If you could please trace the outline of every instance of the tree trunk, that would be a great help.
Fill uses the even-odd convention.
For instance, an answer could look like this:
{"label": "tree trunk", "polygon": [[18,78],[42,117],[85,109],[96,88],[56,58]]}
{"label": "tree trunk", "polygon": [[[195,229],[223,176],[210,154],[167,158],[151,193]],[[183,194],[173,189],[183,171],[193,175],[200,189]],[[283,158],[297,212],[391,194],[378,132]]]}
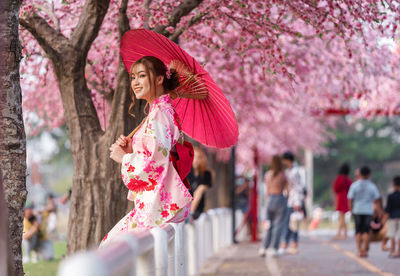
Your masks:
{"label": "tree trunk", "polygon": [[8,219],[8,215],[7,208],[4,195],[2,178],[1,169],[0,172],[0,256],[3,256],[0,259],[0,275],[8,275],[10,276],[15,275],[14,270],[13,253],[12,255],[11,247],[9,242]]}
{"label": "tree trunk", "polygon": [[[22,101],[20,83],[19,66],[21,55],[21,49],[18,37],[18,17],[21,1],[18,0],[0,1],[0,17],[2,20],[0,26],[0,115],[0,156],[1,172],[3,176],[3,181],[1,191],[4,187],[4,192],[9,216],[7,222],[1,221],[1,226],[8,225],[9,240],[13,257],[12,263],[13,274],[8,270],[9,275],[24,275],[23,271],[21,246],[22,238],[22,234],[23,212],[26,199],[26,189],[25,185],[26,173],[26,145],[25,134],[22,115]],[[3,212],[7,211],[3,206],[0,206],[0,211]],[[4,200],[1,192],[0,201]],[[4,235],[4,229],[2,229],[2,235]],[[1,257],[6,256],[2,252]],[[5,218],[1,216],[2,221]]]}
{"label": "tree trunk", "polygon": [[[67,254],[93,247],[97,247],[100,241],[113,225],[121,219],[128,209],[127,190],[122,183],[120,171],[120,165],[109,158],[109,148],[119,135],[129,133],[140,121],[142,117],[138,116],[134,119],[128,115],[127,110],[130,103],[128,75],[120,62],[118,77],[118,86],[114,94],[112,108],[116,115],[110,117],[109,127],[104,133],[95,128],[90,120],[83,122],[73,115],[76,111],[75,107],[85,101],[78,96],[89,92],[85,82],[83,70],[77,72],[71,69],[71,74],[66,74],[65,69],[69,67],[63,66],[64,72],[59,81],[63,97],[64,108],[66,115],[68,129],[70,134],[72,155],[73,155],[74,173],[69,220]],[[144,107],[141,101],[136,104],[136,114],[143,114],[139,110]],[[87,104],[87,109],[95,109],[90,100]],[[75,98],[68,95],[76,95]],[[59,65],[52,63],[55,67]]]}

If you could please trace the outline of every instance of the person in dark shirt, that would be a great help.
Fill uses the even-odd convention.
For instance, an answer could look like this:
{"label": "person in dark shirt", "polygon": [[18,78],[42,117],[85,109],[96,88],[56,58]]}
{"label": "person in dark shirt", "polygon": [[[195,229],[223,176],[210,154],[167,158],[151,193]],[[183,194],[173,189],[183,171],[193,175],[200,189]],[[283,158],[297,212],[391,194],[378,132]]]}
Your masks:
{"label": "person in dark shirt", "polygon": [[[387,220],[387,236],[391,241],[391,252],[390,257],[400,257],[400,176],[396,176],[393,180],[393,184],[394,192],[388,195],[387,200],[387,204],[385,210],[385,220]],[[396,254],[396,236],[398,240],[398,249]]]}
{"label": "person in dark shirt", "polygon": [[194,147],[194,158],[191,172],[189,173],[188,178],[191,187],[190,192],[193,197],[190,210],[191,212],[191,219],[194,220],[198,218],[204,210],[205,204],[205,193],[208,188],[212,186],[212,179],[211,172],[207,168],[207,159],[206,155],[203,150],[198,147]]}

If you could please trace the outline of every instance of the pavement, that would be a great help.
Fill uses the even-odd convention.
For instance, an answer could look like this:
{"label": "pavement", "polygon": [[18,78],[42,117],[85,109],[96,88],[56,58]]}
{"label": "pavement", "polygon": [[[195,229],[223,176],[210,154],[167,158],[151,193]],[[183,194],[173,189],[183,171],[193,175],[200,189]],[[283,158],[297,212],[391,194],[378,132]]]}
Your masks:
{"label": "pavement", "polygon": [[333,234],[325,231],[316,231],[311,234],[303,234],[300,238],[300,245],[298,254],[294,255],[282,255],[278,257],[259,257],[257,253],[260,243],[242,242],[224,249],[205,263],[200,270],[200,276],[207,276],[215,275],[220,276],[233,275],[242,276],[289,276],[293,275],[300,276],[340,276],[354,275],[361,276],[379,275],[382,276],[400,276],[400,258],[394,259],[388,258],[389,253],[381,251],[381,242],[375,242],[370,244],[369,258],[359,258],[356,254],[356,246],[353,236],[344,241],[332,241]]}

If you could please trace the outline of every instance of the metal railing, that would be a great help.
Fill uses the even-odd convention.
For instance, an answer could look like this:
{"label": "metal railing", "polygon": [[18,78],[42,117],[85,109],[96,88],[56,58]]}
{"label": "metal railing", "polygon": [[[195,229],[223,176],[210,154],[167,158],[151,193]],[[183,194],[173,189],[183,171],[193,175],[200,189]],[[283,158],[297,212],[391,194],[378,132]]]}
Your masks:
{"label": "metal railing", "polygon": [[232,220],[230,208],[217,208],[204,213],[192,224],[176,224],[172,223],[162,228],[155,228],[145,232],[135,234],[131,233],[123,234],[108,245],[96,250],[78,253],[64,260],[59,267],[58,276],[135,276],[155,275],[160,276],[177,276],[196,275],[205,261],[223,248],[232,244],[231,238]]}

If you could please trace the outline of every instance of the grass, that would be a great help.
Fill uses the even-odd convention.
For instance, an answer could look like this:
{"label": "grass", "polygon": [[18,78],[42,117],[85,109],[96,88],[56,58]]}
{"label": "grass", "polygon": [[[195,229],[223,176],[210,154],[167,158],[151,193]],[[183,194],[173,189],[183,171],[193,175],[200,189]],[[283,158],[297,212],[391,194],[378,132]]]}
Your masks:
{"label": "grass", "polygon": [[57,271],[59,263],[66,252],[66,242],[64,241],[57,241],[53,243],[54,247],[55,259],[51,261],[40,261],[37,263],[30,263],[24,264],[24,271],[26,276],[53,276],[57,275]]}

